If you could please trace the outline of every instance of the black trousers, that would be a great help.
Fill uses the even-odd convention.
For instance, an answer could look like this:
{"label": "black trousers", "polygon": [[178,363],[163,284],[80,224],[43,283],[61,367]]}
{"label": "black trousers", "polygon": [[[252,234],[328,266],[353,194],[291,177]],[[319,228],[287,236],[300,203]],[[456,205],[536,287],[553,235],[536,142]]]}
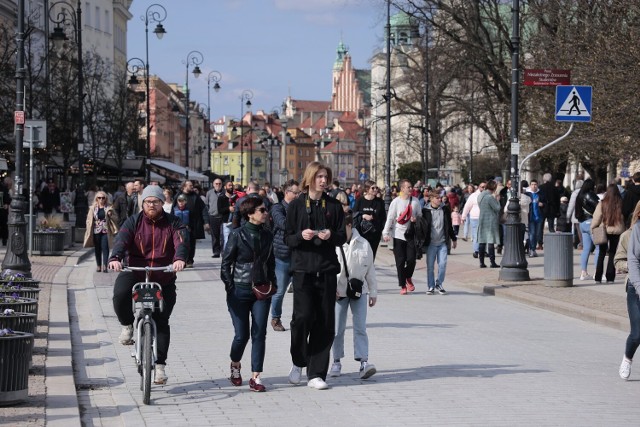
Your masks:
{"label": "black trousers", "polygon": [[[153,316],[157,329],[157,349],[158,357],[155,363],[162,364],[166,364],[167,357],[170,341],[170,330],[169,319],[176,301],[176,290],[175,281],[168,283],[161,283],[164,300],[164,309],[162,312],[156,311]],[[134,323],[134,317],[132,309],[132,298],[131,291],[136,282],[144,281],[144,275],[140,281],[140,275],[132,272],[121,272],[116,279],[113,292],[113,304],[115,313],[121,325],[130,325]]]}
{"label": "black trousers", "polygon": [[212,249],[213,255],[220,255],[223,246],[221,233],[223,221],[222,217],[218,216],[213,216],[209,215],[209,221],[212,244]]}
{"label": "black trousers", "polygon": [[396,265],[399,287],[406,287],[406,280],[413,277],[416,265],[416,248],[413,240],[407,241],[395,238],[393,240],[393,249]]}
{"label": "black trousers", "polygon": [[[615,281],[616,271],[614,263],[614,259],[620,238],[620,235],[612,234],[607,233],[608,242],[597,246],[599,247],[598,257],[596,261],[596,269],[594,277],[594,281],[602,281],[603,272],[607,281]],[[604,260],[605,256],[608,256],[607,266],[605,271],[604,264]]]}
{"label": "black trousers", "polygon": [[291,353],[293,364],[299,367],[307,367],[307,376],[309,380],[319,377],[326,380],[330,358],[330,351],[335,333],[335,313],[337,278],[336,273],[325,273],[313,274],[293,272],[293,311],[291,323]]}

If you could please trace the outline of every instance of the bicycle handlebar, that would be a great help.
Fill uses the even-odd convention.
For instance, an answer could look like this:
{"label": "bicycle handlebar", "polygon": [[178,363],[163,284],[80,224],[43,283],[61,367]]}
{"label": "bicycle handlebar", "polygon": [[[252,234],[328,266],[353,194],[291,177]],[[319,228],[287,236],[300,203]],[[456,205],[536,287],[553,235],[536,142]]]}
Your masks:
{"label": "bicycle handlebar", "polygon": [[169,266],[155,267],[148,267],[150,266],[142,267],[138,267],[130,266],[124,267],[122,271],[157,271],[170,272],[174,272],[173,265],[167,265]]}

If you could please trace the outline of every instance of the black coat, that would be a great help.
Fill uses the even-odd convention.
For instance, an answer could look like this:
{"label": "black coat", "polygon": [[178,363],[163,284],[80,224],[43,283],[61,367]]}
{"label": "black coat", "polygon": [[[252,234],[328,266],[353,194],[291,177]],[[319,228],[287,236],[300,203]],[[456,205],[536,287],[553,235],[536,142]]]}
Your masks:
{"label": "black coat", "polygon": [[275,272],[275,259],[273,251],[273,238],[270,232],[262,228],[260,231],[260,251],[254,254],[253,239],[244,226],[231,231],[223,253],[221,267],[221,278],[227,291],[237,283],[249,284],[253,281],[257,283],[269,282],[272,284],[277,284]]}
{"label": "black coat", "polygon": [[[181,193],[177,196],[181,194],[187,196],[187,208],[190,212],[189,219],[189,228],[191,233],[191,237],[195,239],[204,239],[205,237],[204,224],[208,224],[208,211],[204,202],[196,192],[191,192],[189,193]],[[177,197],[176,197],[172,206],[172,213],[177,205]]]}

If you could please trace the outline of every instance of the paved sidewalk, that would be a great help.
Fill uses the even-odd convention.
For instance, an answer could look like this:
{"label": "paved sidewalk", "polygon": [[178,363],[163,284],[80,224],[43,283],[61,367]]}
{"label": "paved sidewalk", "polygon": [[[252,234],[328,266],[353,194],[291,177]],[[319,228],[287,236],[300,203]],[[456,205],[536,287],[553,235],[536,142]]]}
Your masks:
{"label": "paved sidewalk", "polygon": [[[31,259],[33,276],[43,281],[36,349],[35,370],[30,377],[30,398],[27,403],[11,408],[0,408],[0,425],[58,425],[104,425],[121,425],[116,420],[120,417],[124,424],[141,425],[154,420],[153,410],[139,403],[139,391],[122,382],[124,378],[134,378],[137,374],[125,348],[117,344],[118,326],[110,304],[110,293],[114,274],[95,273],[92,259],[80,261],[93,255],[91,249],[67,253],[62,257],[35,257]],[[625,295],[620,276],[613,285],[600,285],[575,279],[573,288],[546,288],[543,278],[544,256],[528,260],[531,281],[522,283],[498,283],[498,269],[479,269],[471,254],[471,243],[459,240],[459,246],[450,257],[445,288],[465,288],[474,294],[495,295],[606,326],[625,332],[628,327]],[[212,291],[220,297],[219,260],[210,259],[210,241],[201,241],[198,245],[196,268],[182,273],[179,282],[179,301],[173,319],[178,324],[189,323],[188,311],[226,310],[223,299],[213,307],[204,303]],[[192,336],[203,334],[217,343],[222,341],[226,349],[230,327],[226,313],[222,313],[223,324],[195,324],[190,336],[172,335],[172,347],[192,345]],[[227,368],[215,366],[212,373],[207,366],[208,352],[200,354],[197,350],[186,360],[173,360],[169,370],[180,379],[198,366],[204,376],[225,379]],[[381,287],[381,298],[397,293],[392,253],[387,247],[380,247],[376,264]],[[228,386],[216,383],[198,383],[173,384],[169,395],[186,393],[194,403],[212,399],[209,390]],[[405,298],[427,298],[424,259],[418,265],[414,279],[417,291]],[[269,331],[268,350],[279,347],[284,353],[288,344],[283,335]],[[193,420],[195,425],[212,423],[227,424],[232,421],[221,415],[220,419]],[[295,402],[273,402],[284,410]],[[579,252],[574,253],[575,271],[579,272]],[[167,413],[159,412],[156,421],[165,423]],[[395,328],[394,323],[387,323],[377,327]],[[278,383],[286,382],[286,378],[269,379]],[[382,304],[375,311],[386,310]],[[257,422],[244,419],[243,424]],[[71,359],[73,343],[73,370]],[[285,305],[285,313],[291,308]]]}

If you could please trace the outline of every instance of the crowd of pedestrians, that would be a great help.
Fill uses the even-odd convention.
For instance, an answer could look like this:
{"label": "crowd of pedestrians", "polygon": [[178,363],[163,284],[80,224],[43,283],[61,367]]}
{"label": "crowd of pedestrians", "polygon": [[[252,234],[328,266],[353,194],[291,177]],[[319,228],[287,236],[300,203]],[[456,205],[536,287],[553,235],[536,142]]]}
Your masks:
{"label": "crowd of pedestrians", "polygon": [[[359,365],[359,378],[368,379],[378,371],[369,358],[369,343],[366,326],[368,309],[377,305],[378,293],[375,266],[376,253],[382,240],[392,246],[400,295],[407,295],[415,291],[414,275],[417,263],[425,258],[427,295],[446,294],[445,283],[448,256],[457,246],[458,237],[472,241],[474,258],[478,259],[480,268],[499,268],[508,203],[516,191],[511,181],[490,177],[476,185],[462,187],[429,186],[403,179],[393,188],[391,204],[386,211],[381,189],[371,180],[344,190],[332,177],[331,168],[315,161],[306,168],[302,181],[288,180],[280,188],[249,182],[246,187],[216,178],[207,193],[185,180],[180,189],[164,188],[138,180],[124,185],[114,196],[97,189],[91,195],[84,246],[95,248],[97,271],[120,270],[127,255],[132,265],[173,264],[177,271],[193,266],[196,240],[211,236],[212,258],[221,258],[221,276],[234,332],[230,353],[230,382],[237,387],[242,384],[241,361],[245,348],[251,339],[251,367],[250,390],[260,392],[267,390],[261,379],[269,323],[275,332],[290,331],[292,365],[288,379],[291,384],[300,384],[305,367],[308,387],[321,390],[328,388],[327,376],[342,376],[347,319],[350,311],[353,325],[353,358]],[[637,219],[640,215],[640,172],[625,188],[616,183],[598,189],[592,179],[577,179],[571,191],[545,173],[540,186],[536,179],[519,182],[520,226],[518,230],[527,254],[532,258],[544,253],[544,232],[572,232],[575,248],[581,249],[580,280],[613,283],[618,273],[628,271],[626,282],[631,329],[619,375],[628,379],[633,356],[640,342],[640,306],[636,293],[640,291],[640,233]],[[130,288],[138,278],[129,271],[119,274],[114,289],[114,309],[123,328],[119,341],[123,344],[131,343]],[[166,383],[165,365],[169,346],[169,318],[175,299],[175,273],[160,278],[169,285],[165,289],[169,304],[159,321],[156,383]],[[256,285],[262,283],[274,285],[275,292],[265,298],[256,293]],[[289,317],[282,308],[287,291],[292,292],[293,309]],[[605,238],[594,245],[594,234],[601,226]],[[594,252],[595,275],[589,275],[589,257]],[[153,235],[160,231],[168,245],[160,245]]]}

